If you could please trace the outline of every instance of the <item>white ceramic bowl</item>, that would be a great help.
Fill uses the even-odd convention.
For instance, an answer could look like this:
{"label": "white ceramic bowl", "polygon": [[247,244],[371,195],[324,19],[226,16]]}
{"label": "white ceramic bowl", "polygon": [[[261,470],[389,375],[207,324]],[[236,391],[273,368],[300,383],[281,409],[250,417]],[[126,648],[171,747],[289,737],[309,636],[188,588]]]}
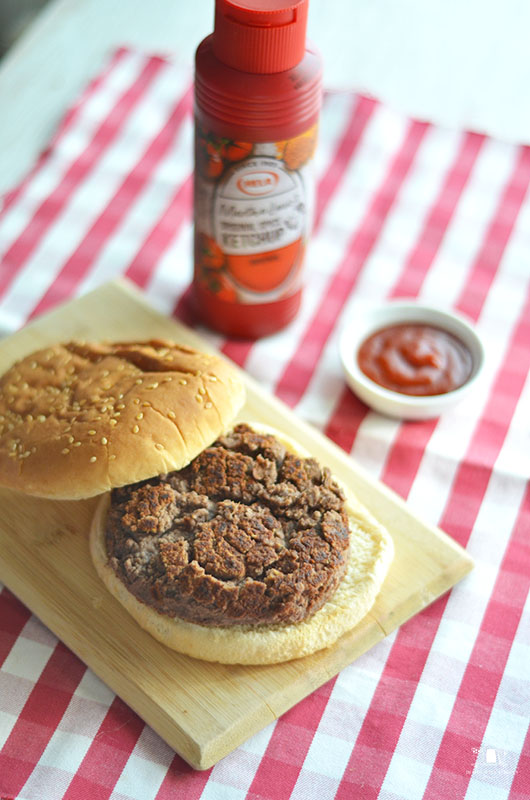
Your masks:
{"label": "white ceramic bowl", "polygon": [[[388,416],[406,419],[427,419],[439,416],[476,389],[484,372],[485,355],[483,344],[476,331],[468,321],[460,315],[444,310],[419,304],[413,301],[392,301],[382,305],[367,308],[355,313],[354,318],[343,328],[340,338],[340,356],[348,385],[362,401],[377,411]],[[470,377],[461,387],[444,394],[425,396],[411,396],[386,389],[368,378],[360,369],[357,358],[359,347],[366,338],[377,330],[388,326],[407,322],[428,324],[445,330],[459,339],[470,350],[473,365]]]}

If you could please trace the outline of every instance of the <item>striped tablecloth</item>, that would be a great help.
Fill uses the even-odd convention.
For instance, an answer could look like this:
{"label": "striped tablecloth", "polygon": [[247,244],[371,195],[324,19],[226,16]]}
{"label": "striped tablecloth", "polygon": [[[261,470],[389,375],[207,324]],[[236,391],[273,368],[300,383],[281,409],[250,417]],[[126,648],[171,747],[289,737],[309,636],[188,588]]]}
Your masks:
{"label": "striped tablecloth", "polygon": [[[165,800],[172,798],[214,800],[326,800],[330,799],[433,800],[527,800],[530,795],[530,550],[530,380],[530,148],[508,145],[475,133],[449,131],[409,119],[373,100],[350,92],[325,95],[319,151],[316,228],[307,263],[307,288],[301,313],[287,330],[254,344],[231,341],[205,331],[209,340],[408,501],[426,520],[441,526],[473,555],[477,568],[462,583],[207,772],[193,771],[4,588],[0,594],[0,797],[30,800]],[[0,216],[0,329],[7,334],[58,303],[123,273],[139,285],[155,306],[190,323],[185,298],[191,274],[191,73],[164,60],[121,48],[65,116],[51,142],[26,178],[4,200]],[[405,295],[468,314],[485,338],[490,362],[484,392],[437,420],[418,423],[393,421],[368,411],[344,385],[337,352],[338,330],[364,304]]]}

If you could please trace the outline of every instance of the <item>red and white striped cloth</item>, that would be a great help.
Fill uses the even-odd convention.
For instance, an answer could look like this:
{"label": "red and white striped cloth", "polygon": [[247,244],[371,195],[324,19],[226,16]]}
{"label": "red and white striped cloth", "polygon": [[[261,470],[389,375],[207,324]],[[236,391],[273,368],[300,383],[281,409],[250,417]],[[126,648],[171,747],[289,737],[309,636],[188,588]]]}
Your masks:
{"label": "red and white striped cloth", "polygon": [[[192,770],[4,588],[0,594],[0,797],[24,800],[166,800],[170,798],[213,800],[353,800],[460,800],[527,800],[530,795],[530,547],[530,380],[530,148],[505,144],[477,134],[449,131],[403,117],[374,100],[348,93],[325,95],[317,164],[319,181],[316,228],[307,263],[307,289],[300,314],[287,330],[253,344],[225,340],[204,330],[212,342],[402,496],[427,520],[441,526],[474,556],[477,568],[462,583],[207,772]],[[189,322],[185,295],[191,275],[191,73],[160,58],[120,49],[67,115],[26,179],[5,198],[0,217],[0,329],[6,334],[56,304],[123,273],[136,282],[156,307]],[[337,331],[363,304],[400,296],[414,297],[468,314],[484,336],[489,354],[488,382],[482,394],[435,421],[405,424],[371,413],[344,386],[337,351]]]}

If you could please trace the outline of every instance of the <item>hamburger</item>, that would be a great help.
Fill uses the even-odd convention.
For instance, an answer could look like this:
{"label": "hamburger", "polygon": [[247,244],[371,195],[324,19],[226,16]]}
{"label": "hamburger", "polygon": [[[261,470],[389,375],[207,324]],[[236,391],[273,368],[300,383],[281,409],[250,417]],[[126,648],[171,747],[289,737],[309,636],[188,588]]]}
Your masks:
{"label": "hamburger", "polygon": [[167,341],[152,340],[144,342],[100,343],[72,342],[45,348],[16,363],[0,380],[0,475],[3,486],[39,496],[67,500],[101,495],[90,530],[90,552],[96,571],[108,589],[145,630],[172,649],[197,658],[225,663],[264,664],[290,660],[327,648],[368,614],[392,561],[393,547],[389,534],[330,472],[289,436],[258,424],[234,421],[245,400],[245,389],[235,369],[225,359]]}

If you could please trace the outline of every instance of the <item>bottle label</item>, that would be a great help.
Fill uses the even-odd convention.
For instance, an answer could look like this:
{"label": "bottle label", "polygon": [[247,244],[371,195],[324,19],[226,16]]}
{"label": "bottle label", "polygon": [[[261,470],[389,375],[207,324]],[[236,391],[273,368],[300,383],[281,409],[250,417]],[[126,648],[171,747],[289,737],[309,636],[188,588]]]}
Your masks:
{"label": "bottle label", "polygon": [[220,299],[245,304],[272,302],[292,295],[300,288],[302,263],[312,222],[314,202],[313,156],[316,144],[317,125],[293,139],[270,143],[252,143],[230,140],[202,130],[197,123],[196,127],[195,210],[195,280]]}

